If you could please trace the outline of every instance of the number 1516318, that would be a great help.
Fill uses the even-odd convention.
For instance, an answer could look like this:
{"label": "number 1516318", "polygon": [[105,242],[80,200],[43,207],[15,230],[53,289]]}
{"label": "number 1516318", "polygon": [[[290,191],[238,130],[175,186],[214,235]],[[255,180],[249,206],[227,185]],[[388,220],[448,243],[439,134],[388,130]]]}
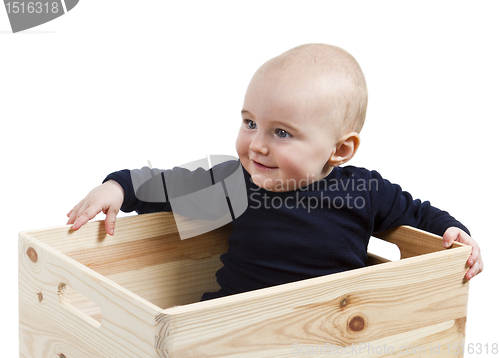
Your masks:
{"label": "number 1516318", "polygon": [[26,13],[30,14],[53,13],[59,13],[59,2],[4,2],[8,13],[13,13],[15,14],[20,13],[24,14]]}

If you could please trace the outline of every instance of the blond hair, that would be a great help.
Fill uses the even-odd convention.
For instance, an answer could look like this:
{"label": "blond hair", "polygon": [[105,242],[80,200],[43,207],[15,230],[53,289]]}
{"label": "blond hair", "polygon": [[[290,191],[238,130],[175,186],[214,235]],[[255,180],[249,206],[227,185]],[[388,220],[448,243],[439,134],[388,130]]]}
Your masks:
{"label": "blond hair", "polygon": [[363,127],[366,115],[368,98],[368,93],[365,78],[359,64],[353,56],[340,47],[324,44],[306,44],[291,49],[265,63],[257,72],[287,71],[306,75],[311,73],[322,76],[326,76],[332,84],[328,99],[331,110],[329,116],[335,118],[336,126],[340,131],[347,132],[354,131],[359,133]]}

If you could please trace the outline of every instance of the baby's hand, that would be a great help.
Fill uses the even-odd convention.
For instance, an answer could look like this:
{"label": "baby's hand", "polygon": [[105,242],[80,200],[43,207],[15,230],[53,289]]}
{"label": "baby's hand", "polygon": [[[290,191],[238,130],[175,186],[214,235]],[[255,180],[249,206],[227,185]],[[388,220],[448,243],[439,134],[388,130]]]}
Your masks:
{"label": "baby's hand", "polygon": [[483,263],[481,255],[479,246],[467,233],[460,229],[456,227],[451,227],[446,230],[443,236],[443,246],[446,248],[450,247],[454,240],[467,245],[472,246],[472,251],[470,256],[467,262],[469,269],[465,276],[466,281],[470,279],[483,271]]}
{"label": "baby's hand", "polygon": [[72,229],[77,230],[83,225],[96,216],[101,211],[106,215],[105,222],[106,231],[109,235],[113,235],[117,215],[124,200],[124,192],[121,186],[116,181],[110,180],[106,182],[90,191],[85,198],[78,203],[67,215],[69,219],[66,224],[73,224]]}

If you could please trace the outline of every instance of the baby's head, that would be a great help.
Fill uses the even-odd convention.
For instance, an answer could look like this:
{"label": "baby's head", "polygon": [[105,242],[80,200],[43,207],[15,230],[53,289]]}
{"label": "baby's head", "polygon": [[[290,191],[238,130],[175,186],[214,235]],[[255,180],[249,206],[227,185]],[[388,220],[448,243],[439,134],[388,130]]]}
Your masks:
{"label": "baby's head", "polygon": [[366,115],[367,101],[367,89],[363,74],[356,60],[344,50],[335,46],[320,44],[309,44],[294,48],[270,60],[260,67],[251,80],[245,96],[242,112],[243,121],[237,139],[236,148],[242,164],[252,177],[253,182],[260,187],[273,191],[287,191],[300,188],[326,177],[334,167],[345,163],[353,157],[359,145],[359,135]]}

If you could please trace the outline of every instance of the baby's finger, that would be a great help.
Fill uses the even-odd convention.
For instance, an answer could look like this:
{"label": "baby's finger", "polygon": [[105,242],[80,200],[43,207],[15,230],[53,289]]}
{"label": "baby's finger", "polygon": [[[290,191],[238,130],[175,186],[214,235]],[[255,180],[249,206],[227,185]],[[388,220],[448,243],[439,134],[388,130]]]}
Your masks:
{"label": "baby's finger", "polygon": [[78,214],[77,218],[74,223],[72,229],[73,230],[78,230],[79,228],[90,220],[94,218],[100,211],[101,213],[101,208],[97,206],[89,206],[84,210],[79,210],[83,212]]}
{"label": "baby's finger", "polygon": [[68,219],[67,224],[73,224],[76,218],[78,211],[74,209],[69,213],[68,214]]}
{"label": "baby's finger", "polygon": [[83,203],[83,200],[81,200],[78,204],[73,207],[67,215],[69,218],[66,224],[73,224],[76,218],[77,214]]}
{"label": "baby's finger", "polygon": [[467,263],[469,266],[473,266],[481,258],[479,246],[478,248],[477,244],[473,246],[471,254],[467,262]]}
{"label": "baby's finger", "polygon": [[67,217],[70,217],[71,215],[75,210],[81,203],[80,201],[79,203],[72,208],[67,214]]}
{"label": "baby's finger", "polygon": [[114,235],[114,231],[117,214],[117,211],[114,210],[110,208],[106,213],[105,224],[106,232],[110,235]]}
{"label": "baby's finger", "polygon": [[446,248],[451,247],[451,246],[455,240],[459,241],[460,232],[459,228],[451,227],[447,229],[443,235],[443,246]]}
{"label": "baby's finger", "polygon": [[470,267],[465,276],[466,281],[471,279],[482,271],[482,265],[480,262],[476,262],[476,263]]}
{"label": "baby's finger", "polygon": [[68,225],[69,224],[73,224],[75,221],[78,211],[74,209],[76,208],[76,206],[69,214],[69,218],[66,224]]}

